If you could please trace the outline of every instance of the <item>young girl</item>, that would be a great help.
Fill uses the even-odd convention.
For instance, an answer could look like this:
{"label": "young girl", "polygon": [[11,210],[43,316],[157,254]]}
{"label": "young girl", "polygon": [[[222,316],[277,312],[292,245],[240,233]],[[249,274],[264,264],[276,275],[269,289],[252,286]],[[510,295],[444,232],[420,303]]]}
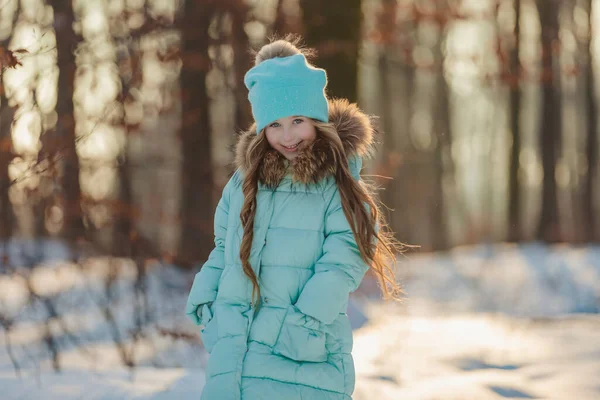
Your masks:
{"label": "young girl", "polygon": [[202,341],[210,354],[202,400],[350,400],[354,389],[355,378],[352,355],[352,332],[346,311],[349,293],[356,290],[369,267],[377,274],[385,295],[393,295],[397,289],[391,267],[394,258],[395,244],[387,232],[371,191],[360,178],[363,157],[371,151],[374,131],[369,118],[347,100],[328,100],[325,94],[326,72],[310,65],[301,51],[291,41],[279,40],[263,46],[256,56],[256,65],[244,76],[256,124],[240,136],[236,149],[236,171],[225,187],[215,215],[215,248],[195,278],[185,311],[195,323],[202,326]]}

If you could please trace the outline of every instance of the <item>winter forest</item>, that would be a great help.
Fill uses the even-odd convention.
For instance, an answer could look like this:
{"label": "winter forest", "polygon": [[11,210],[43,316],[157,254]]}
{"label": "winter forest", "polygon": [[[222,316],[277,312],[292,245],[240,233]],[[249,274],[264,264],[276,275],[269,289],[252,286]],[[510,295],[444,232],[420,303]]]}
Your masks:
{"label": "winter forest", "polygon": [[600,0],[0,0],[0,399],[171,399],[200,398],[207,358],[197,329],[182,312],[192,280],[213,247],[213,217],[222,189],[233,172],[233,150],[238,133],[251,126],[252,116],[243,79],[258,49],[271,38],[297,33],[316,53],[314,64],[328,71],[328,97],[346,97],[377,118],[378,150],[362,171],[363,179],[376,184],[395,238],[407,245],[396,266],[403,293],[403,302],[383,302],[371,274],[351,297],[348,313],[353,326],[357,400],[384,399],[436,400],[528,398],[593,400],[600,398],[600,244],[600,122]]}

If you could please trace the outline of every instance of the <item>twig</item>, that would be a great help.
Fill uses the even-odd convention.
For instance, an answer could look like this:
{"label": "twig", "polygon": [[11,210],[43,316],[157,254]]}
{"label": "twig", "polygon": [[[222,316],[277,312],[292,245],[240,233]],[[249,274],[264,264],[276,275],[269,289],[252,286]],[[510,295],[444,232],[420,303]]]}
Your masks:
{"label": "twig", "polygon": [[6,349],[9,356],[13,365],[14,369],[16,373],[19,378],[21,377],[21,369],[16,357],[14,355],[10,338],[10,330],[12,326],[13,322],[3,315],[0,315],[0,324],[3,328],[5,337],[6,345]]}

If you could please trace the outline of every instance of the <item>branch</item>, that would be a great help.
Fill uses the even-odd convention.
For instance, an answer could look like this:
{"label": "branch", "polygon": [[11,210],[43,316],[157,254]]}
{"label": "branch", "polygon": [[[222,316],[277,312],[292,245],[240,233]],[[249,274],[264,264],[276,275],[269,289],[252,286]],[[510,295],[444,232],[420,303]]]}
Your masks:
{"label": "branch", "polygon": [[0,324],[4,331],[6,343],[6,350],[10,358],[16,373],[19,378],[21,377],[20,366],[13,352],[10,337],[10,331],[14,322],[14,320],[8,318],[2,314],[0,314]]}

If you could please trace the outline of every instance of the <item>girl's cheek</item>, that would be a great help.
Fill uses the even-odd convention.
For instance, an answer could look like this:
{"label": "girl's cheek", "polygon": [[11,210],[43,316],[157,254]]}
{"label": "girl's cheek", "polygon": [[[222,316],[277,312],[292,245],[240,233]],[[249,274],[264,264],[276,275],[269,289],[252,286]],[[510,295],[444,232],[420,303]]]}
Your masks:
{"label": "girl's cheek", "polygon": [[303,140],[310,142],[314,141],[316,139],[316,135],[313,133],[307,133],[309,134],[305,135],[305,139]]}

